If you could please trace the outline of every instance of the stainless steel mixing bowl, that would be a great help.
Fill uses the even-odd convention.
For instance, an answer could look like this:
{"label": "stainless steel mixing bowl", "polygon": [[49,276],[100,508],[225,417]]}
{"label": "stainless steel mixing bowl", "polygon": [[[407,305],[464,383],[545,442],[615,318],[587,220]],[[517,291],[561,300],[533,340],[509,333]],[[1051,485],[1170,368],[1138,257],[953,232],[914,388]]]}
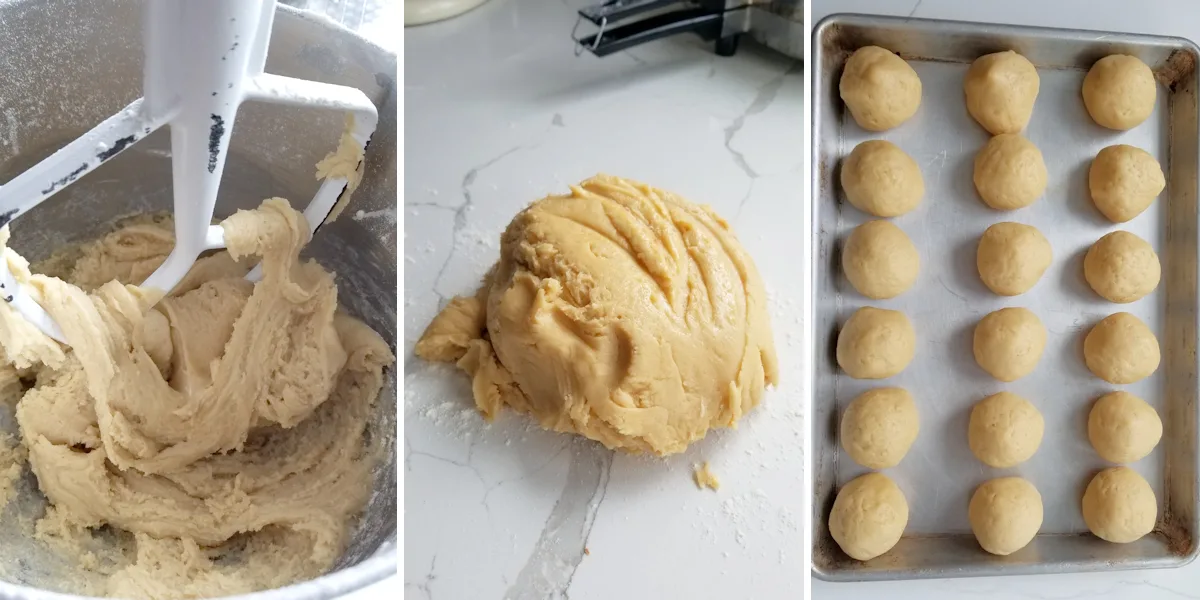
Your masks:
{"label": "stainless steel mixing bowl", "polygon": [[[140,0],[0,0],[0,185],[141,95],[141,61]],[[393,342],[396,338],[397,273],[396,256],[396,57],[329,20],[281,6],[275,24],[267,68],[268,72],[358,87],[374,100],[380,110],[381,122],[368,150],[363,184],[341,218],[320,228],[306,253],[337,273],[341,306]],[[140,212],[171,210],[169,136],[162,130],[13,223],[13,247],[34,261],[69,243],[95,237],[117,218]],[[276,195],[304,203],[317,189],[313,165],[335,146],[343,125],[341,115],[303,109],[247,104],[238,116],[217,210],[218,218]],[[396,370],[391,371],[369,435],[382,443],[386,457],[375,473],[375,490],[349,548],[334,572],[313,581],[253,595],[257,599],[329,599],[380,580],[396,571]],[[46,590],[63,591],[62,578],[74,568],[14,524],[40,515],[46,505],[31,474],[26,473],[17,485],[18,496],[0,515],[0,600],[80,598]],[[0,431],[16,432],[10,408],[0,404]]]}

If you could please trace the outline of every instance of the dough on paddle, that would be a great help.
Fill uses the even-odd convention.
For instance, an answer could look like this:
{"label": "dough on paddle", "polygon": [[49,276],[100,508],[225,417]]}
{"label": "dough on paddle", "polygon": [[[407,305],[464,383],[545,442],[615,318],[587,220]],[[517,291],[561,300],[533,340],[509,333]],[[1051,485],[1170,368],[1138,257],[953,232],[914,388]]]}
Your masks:
{"label": "dough on paddle", "polygon": [[1095,402],[1088,416],[1088,437],[1095,451],[1107,461],[1120,464],[1135,462],[1150,454],[1160,440],[1163,432],[1162,422],[1153,407],[1137,396],[1123,391],[1116,391],[1104,395]]}
{"label": "dough on paddle", "polygon": [[1009,392],[1000,392],[982,400],[973,407],[970,415],[968,429],[968,444],[973,453],[981,462],[996,468],[1006,468],[1016,466],[1032,457],[1040,445],[1044,430],[1044,421],[1040,412],[1028,400]]}
{"label": "dough on paddle", "polygon": [[910,289],[919,274],[920,262],[918,251],[906,234],[898,227],[888,221],[875,220],[864,223],[853,230],[843,246],[842,253],[843,272],[853,287],[864,296],[874,299],[886,299],[895,297]]}
{"label": "dough on paddle", "polygon": [[842,164],[840,180],[848,201],[859,210],[878,217],[895,217],[911,211],[918,206],[924,194],[924,185],[920,169],[915,160],[894,144],[884,140],[870,140],[857,145]]}
{"label": "dough on paddle", "polygon": [[847,454],[857,463],[870,469],[884,469],[892,467],[900,463],[919,434],[919,418],[916,405],[908,391],[900,387],[875,388],[863,393],[853,400],[842,415],[840,431],[840,441]]}
{"label": "dough on paddle", "polygon": [[987,481],[976,489],[970,501],[968,511],[969,521],[973,532],[983,550],[996,555],[1008,555],[1025,547],[1037,535],[1043,520],[1043,508],[1041,496],[1033,484],[1021,477],[1004,477]]}
{"label": "dough on paddle", "polygon": [[964,89],[968,111],[975,120],[991,134],[1018,133],[1029,123],[1039,90],[1040,80],[1035,67],[1025,57],[1010,50],[984,55],[973,62],[964,79]]}
{"label": "dough on paddle", "polygon": [[1037,315],[1025,308],[1011,307],[995,311],[982,318],[974,330],[973,349],[975,358],[980,367],[1000,381],[1011,382],[1026,376],[1036,368],[1046,344],[1046,330]]}
{"label": "dough on paddle", "polygon": [[990,139],[975,157],[973,180],[978,193],[986,205],[997,210],[1012,210],[1032,205],[1046,190],[1048,175],[1041,152],[1033,143],[1018,134],[1000,134]]}
{"label": "dough on paddle", "polygon": [[981,279],[990,290],[1001,296],[1015,296],[1030,290],[1038,281],[1053,260],[1053,251],[1047,239],[1033,226],[1010,222],[1003,222],[990,225],[982,235],[978,244],[976,262]]}
{"label": "dough on paddle", "polygon": [[848,482],[837,494],[829,519],[830,534],[846,554],[859,561],[866,561],[888,552],[901,539],[908,520],[908,506],[904,494],[891,479],[881,473],[868,473]]}
{"label": "dough on paddle", "polygon": [[1119,466],[1102,470],[1089,482],[1082,499],[1082,512],[1085,523],[1091,532],[1100,538],[1113,543],[1128,543],[1138,540],[1153,530],[1157,517],[1157,501],[1152,488],[1142,476],[1128,467]]}
{"label": "dough on paddle", "polygon": [[882,131],[898,126],[916,113],[921,101],[922,86],[919,77],[908,63],[890,51],[876,46],[867,46],[857,50],[847,59],[839,84],[840,95],[857,124],[868,131]]}
{"label": "dough on paddle", "polygon": [[854,312],[839,332],[836,351],[837,362],[848,375],[857,379],[881,379],[897,375],[911,362],[915,351],[915,332],[909,319],[902,312],[863,306]]}
{"label": "dough on paddle", "polygon": [[1131,220],[1147,209],[1166,186],[1165,176],[1157,160],[1149,153],[1139,148],[1127,145],[1112,145],[1101,150],[1089,166],[1089,191],[1094,204],[1101,213],[1114,223],[1123,223]]}
{"label": "dough on paddle", "polygon": [[1116,303],[1129,303],[1140,299],[1153,291],[1160,282],[1161,269],[1158,257],[1151,245],[1139,237],[1126,231],[1115,231],[1102,237],[1089,248],[1084,260],[1084,270],[1085,278],[1093,290],[1103,298]]}
{"label": "dough on paddle", "polygon": [[1160,349],[1156,336],[1140,319],[1130,313],[1120,312],[1107,317],[1095,325],[1086,336],[1084,343],[1084,358],[1088,369],[1098,377],[1112,384],[1130,384],[1149,376],[1158,368],[1160,361]]}
{"label": "dough on paddle", "polygon": [[1136,57],[1127,55],[1110,55],[1099,60],[1091,68],[1085,77],[1082,88],[1082,96],[1088,112],[1096,123],[1107,128],[1117,130],[1127,130],[1143,122],[1152,114],[1155,107],[1157,88],[1153,73],[1147,65]]}

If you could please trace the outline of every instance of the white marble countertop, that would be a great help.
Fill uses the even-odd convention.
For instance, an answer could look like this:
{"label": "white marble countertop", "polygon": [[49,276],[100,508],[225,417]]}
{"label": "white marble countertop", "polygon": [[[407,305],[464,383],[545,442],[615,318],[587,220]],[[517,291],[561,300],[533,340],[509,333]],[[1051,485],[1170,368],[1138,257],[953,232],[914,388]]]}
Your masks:
{"label": "white marble countertop", "polygon": [[[580,0],[559,3],[492,0],[475,11],[446,22],[405,30],[404,296],[405,419],[405,593],[410,599],[533,598],[610,599],[798,597],[808,571],[803,541],[803,416],[799,386],[802,204],[802,69],[799,63],[747,44],[733,58],[721,58],[693,37],[674,38],[602,59],[574,55],[569,37]],[[508,413],[487,426],[474,410],[466,377],[447,367],[427,365],[412,357],[412,346],[436,311],[452,295],[470,293],[497,253],[499,232],[523,205],[599,172],[639,179],[715,207],[735,228],[767,282],[783,381],[735,430],[714,433],[682,455],[664,461],[613,454],[598,445],[529,427],[523,418]],[[691,465],[708,460],[721,481],[720,491],[699,491],[691,481]]]}

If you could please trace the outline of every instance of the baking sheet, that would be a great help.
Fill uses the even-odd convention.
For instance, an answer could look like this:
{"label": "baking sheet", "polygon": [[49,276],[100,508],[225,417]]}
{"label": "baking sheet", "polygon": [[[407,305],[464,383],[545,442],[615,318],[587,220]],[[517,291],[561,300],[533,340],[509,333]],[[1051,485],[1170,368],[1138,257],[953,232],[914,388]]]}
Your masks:
{"label": "baking sheet", "polygon": [[[831,581],[1011,574],[1179,566],[1195,556],[1197,235],[1196,208],[1197,153],[1195,45],[1181,39],[884,17],[835,15],[820,23],[814,33],[813,199],[814,251],[814,574]],[[854,397],[868,389],[889,385],[905,386],[915,397],[921,417],[921,434],[901,465],[885,471],[906,494],[911,512],[904,539],[888,554],[864,563],[847,558],[829,536],[826,524],[837,487],[866,471],[844,455],[837,438],[839,414]],[[927,193],[919,209],[892,220],[911,237],[921,256],[921,273],[914,287],[894,300],[871,301],[857,293],[841,274],[839,249],[853,227],[871,218],[845,202],[838,183],[840,162],[859,141],[887,138],[912,156],[922,168]],[[1030,207],[1012,212],[992,211],[979,200],[972,181],[974,156],[990,137],[967,113],[961,83],[971,60],[1005,48],[1021,52],[1039,68],[1040,91],[1026,136],[1042,151],[1049,174],[1046,194]],[[1153,454],[1131,466],[1149,480],[1159,501],[1159,523],[1155,533],[1133,544],[1108,544],[1087,533],[1079,502],[1090,477],[1108,465],[1092,450],[1086,435],[1086,417],[1094,399],[1116,388],[1134,393],[1153,405],[1164,421],[1164,438]],[[849,51],[870,44],[886,47],[907,58],[923,82],[922,106],[914,117],[894,130],[875,134],[858,128],[837,95],[837,82]],[[914,323],[918,339],[915,359],[901,375],[882,381],[857,381],[839,372],[833,354],[838,329],[856,308],[868,305],[904,311]],[[1037,540],[1009,557],[992,557],[977,546],[967,520],[967,504],[976,486],[990,478],[1019,474],[1034,483],[1043,497],[1044,521]],[[1083,78],[1092,62],[1110,53],[1136,54],[1160,74],[1158,104],[1150,120],[1127,132],[1113,132],[1092,123],[1079,95]],[[1167,174],[1168,188],[1148,210],[1127,224],[1112,225],[1093,207],[1087,188],[1087,168],[1099,149],[1117,143],[1135,145],[1155,155]],[[971,454],[966,439],[969,410],[981,398],[999,391],[1012,391],[1032,401],[1044,415],[1046,432],[1036,456],[1011,470],[987,467]],[[975,247],[987,226],[1006,220],[1037,226],[1054,248],[1054,261],[1033,290],[1010,299],[993,294],[981,283],[975,264]],[[1095,239],[1120,228],[1139,235],[1155,248],[1163,265],[1163,281],[1154,293],[1134,303],[1117,306],[1095,295],[1082,276],[1082,258]],[[1092,375],[1082,361],[1082,341],[1092,324],[1119,310],[1136,314],[1158,335],[1164,358],[1156,374],[1132,385],[1112,386]],[[1036,371],[1010,384],[994,380],[975,364],[971,348],[974,325],[987,313],[1010,305],[1033,309],[1048,330],[1047,346]]]}

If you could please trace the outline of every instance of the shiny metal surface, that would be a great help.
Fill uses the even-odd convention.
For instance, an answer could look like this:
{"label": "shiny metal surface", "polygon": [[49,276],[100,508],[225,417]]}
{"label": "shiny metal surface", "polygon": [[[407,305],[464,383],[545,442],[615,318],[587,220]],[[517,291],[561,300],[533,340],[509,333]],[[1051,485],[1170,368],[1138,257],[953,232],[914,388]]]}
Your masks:
{"label": "shiny metal surface", "polygon": [[[1195,66],[1200,50],[1188,40],[1124,34],[836,14],[817,25],[813,38],[813,315],[813,572],[819,578],[838,581],[932,578],[1174,567],[1189,563],[1197,554],[1197,266],[1198,80]],[[1113,388],[1089,373],[1082,361],[1082,340],[1094,322],[1115,311],[1133,312],[1158,334],[1164,358],[1155,376],[1121,388],[1143,397],[1157,409],[1164,423],[1164,437],[1152,455],[1132,465],[1149,480],[1160,502],[1156,531],[1134,544],[1109,544],[1088,533],[1078,506],[1091,475],[1107,465],[1093,451],[1086,436],[1086,416],[1093,400]],[[848,559],[830,537],[826,521],[838,486],[866,471],[844,456],[837,438],[839,411],[862,390],[896,384],[914,393],[921,416],[921,434],[902,464],[885,472],[905,490],[911,513],[905,537],[889,553],[865,563]],[[866,301],[841,276],[839,248],[851,229],[867,217],[844,202],[838,184],[839,161],[860,141],[879,138],[892,140],[921,164],[927,195],[918,210],[893,220],[911,237],[921,254],[921,274],[914,288],[892,300]],[[982,54],[1013,48],[1038,66],[1042,87],[1026,134],[1043,152],[1049,175],[1048,191],[1033,206],[1007,214],[988,210],[977,197],[972,180],[973,158],[989,137],[966,113],[961,81],[970,62]],[[923,80],[923,106],[909,122],[882,134],[860,130],[843,106],[837,88],[843,63],[852,50],[874,43],[906,57]],[[856,308],[867,304],[904,311],[915,324],[918,340],[915,360],[901,375],[879,382],[856,381],[839,373],[833,351],[839,326]],[[991,556],[978,547],[967,521],[967,504],[977,484],[1006,474],[1024,476],[1037,486],[1043,498],[1044,519],[1040,534],[1027,548],[1006,557]],[[1083,75],[1096,59],[1117,52],[1137,55],[1154,69],[1160,81],[1158,105],[1152,119],[1127,132],[1112,132],[1093,124],[1079,97]],[[1147,212],[1120,227],[1106,221],[1090,203],[1086,168],[1099,149],[1117,143],[1133,144],[1155,154],[1167,172],[1168,187]],[[1013,469],[991,469],[975,459],[965,443],[969,410],[976,401],[1004,389],[1033,401],[1045,417],[1045,435],[1036,456]],[[975,265],[975,245],[987,225],[1012,220],[1037,226],[1053,245],[1055,261],[1031,292],[1012,298],[999,298],[982,286]],[[1099,299],[1082,278],[1082,256],[1096,239],[1120,228],[1149,240],[1159,254],[1165,271],[1158,290],[1138,302],[1119,306]],[[1036,312],[1048,329],[1048,344],[1036,372],[1010,385],[994,381],[974,363],[971,345],[974,325],[987,313],[1005,306],[1024,306]]]}
{"label": "shiny metal surface", "polygon": [[750,7],[745,10],[744,26],[752,39],[772,49],[790,57],[803,60],[805,56],[804,41],[805,37],[802,0],[768,0],[749,3]]}
{"label": "shiny metal surface", "polygon": [[[141,94],[140,2],[133,0],[0,0],[0,185]],[[267,72],[353,86],[363,90],[380,108],[380,124],[367,152],[364,182],[339,220],[322,226],[306,253],[337,273],[340,303],[391,341],[396,339],[397,268],[396,262],[396,57],[326,18],[281,6],[274,27]],[[307,200],[317,188],[313,165],[332,148],[344,125],[340,115],[296,108],[248,105],[238,115],[217,209],[219,218],[273,196]],[[120,216],[171,208],[169,138],[161,131],[45,203],[13,225],[13,246],[35,261],[64,244],[94,237]],[[396,390],[394,370],[377,406],[371,436],[380,443],[384,459],[375,472],[375,492],[336,572],[313,581],[259,594],[255,598],[331,598],[381,579],[396,572]],[[0,599],[73,598],[43,591],[58,590],[72,567],[10,524],[40,515],[45,506],[30,473],[18,483],[18,497],[0,517]],[[0,430],[15,431],[10,408],[0,406]]]}

